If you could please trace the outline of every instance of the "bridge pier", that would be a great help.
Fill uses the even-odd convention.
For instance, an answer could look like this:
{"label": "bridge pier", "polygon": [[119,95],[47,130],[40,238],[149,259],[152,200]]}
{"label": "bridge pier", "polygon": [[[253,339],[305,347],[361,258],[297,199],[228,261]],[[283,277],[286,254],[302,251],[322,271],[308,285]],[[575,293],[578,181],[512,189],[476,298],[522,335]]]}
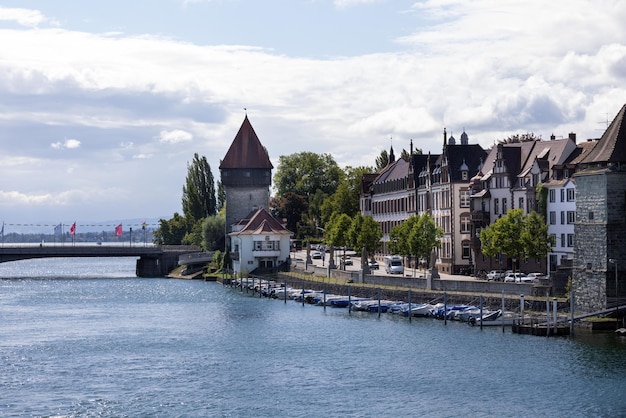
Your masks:
{"label": "bridge pier", "polygon": [[163,253],[160,257],[148,256],[141,256],[136,263],[136,273],[137,277],[164,277],[178,266],[178,253]]}

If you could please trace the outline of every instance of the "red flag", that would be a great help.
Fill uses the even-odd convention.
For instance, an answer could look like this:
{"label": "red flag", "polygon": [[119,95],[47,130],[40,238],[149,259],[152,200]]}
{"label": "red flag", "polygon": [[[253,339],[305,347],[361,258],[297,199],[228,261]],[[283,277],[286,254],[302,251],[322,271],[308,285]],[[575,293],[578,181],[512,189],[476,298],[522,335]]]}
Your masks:
{"label": "red flag", "polygon": [[74,222],[70,228],[70,235],[74,235],[76,230],[76,222]]}
{"label": "red flag", "polygon": [[122,236],[122,224],[118,224],[120,225],[116,226],[115,231],[116,236]]}

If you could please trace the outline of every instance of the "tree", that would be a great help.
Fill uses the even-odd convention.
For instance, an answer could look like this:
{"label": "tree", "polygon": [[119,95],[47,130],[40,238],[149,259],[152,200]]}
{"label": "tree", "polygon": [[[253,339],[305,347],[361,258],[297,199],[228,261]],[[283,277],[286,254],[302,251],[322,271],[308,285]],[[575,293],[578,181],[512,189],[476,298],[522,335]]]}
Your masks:
{"label": "tree", "polygon": [[371,256],[380,248],[382,235],[379,224],[370,216],[363,216],[358,212],[353,219],[349,232],[350,243],[352,244],[354,248],[360,251],[364,246],[368,255]]}
{"label": "tree", "polygon": [[274,176],[274,183],[277,190],[277,195],[281,196],[288,192],[292,192],[304,196],[309,196],[320,190],[329,195],[333,194],[338,186],[342,171],[334,160],[330,154],[318,154],[311,152],[302,152],[285,156],[280,156],[277,170]]}
{"label": "tree", "polygon": [[210,167],[205,156],[201,157],[195,152],[192,163],[187,165],[188,171],[185,185],[183,186],[182,207],[185,219],[196,221],[207,217],[216,214],[216,201],[214,179]]}
{"label": "tree", "polygon": [[202,223],[202,248],[206,251],[224,250],[225,226],[225,217],[222,213],[218,215],[211,216],[204,219]]}
{"label": "tree", "polygon": [[498,142],[501,144],[517,143],[534,141],[537,140],[541,140],[541,136],[537,136],[532,132],[528,133],[522,134],[513,134],[508,137],[501,140]]}
{"label": "tree", "polygon": [[154,231],[154,242],[159,245],[181,245],[188,230],[188,227],[186,219],[176,212],[171,219],[167,220],[163,219],[159,219],[159,228]]}
{"label": "tree", "polygon": [[427,213],[420,215],[413,215],[417,217],[410,230],[408,236],[408,245],[410,254],[416,256],[417,259],[425,259],[430,267],[430,256],[433,249],[440,247],[443,231],[441,227],[438,227],[432,217]]}
{"label": "tree", "polygon": [[397,254],[410,257],[411,253],[408,243],[409,234],[414,224],[417,220],[417,216],[413,215],[399,225],[395,225],[391,230],[389,234],[390,239],[388,245],[389,252],[393,254]]}
{"label": "tree", "polygon": [[[548,235],[548,228],[544,218],[534,211],[525,216],[521,208],[508,211],[506,215],[498,219],[493,223],[482,230],[480,236],[482,251],[485,255],[492,257],[504,252],[508,257],[519,260],[523,258],[547,258],[547,253],[551,250],[552,240]],[[515,271],[515,262],[513,267]]]}
{"label": "tree", "polygon": [[344,257],[345,255],[345,247],[350,244],[348,231],[349,231],[352,223],[352,219],[348,215],[344,214],[340,214],[332,217],[330,224],[330,228],[326,229],[328,241],[335,247],[344,247]]}
{"label": "tree", "polygon": [[376,159],[375,163],[377,172],[379,171],[388,165],[389,161],[389,155],[387,151],[385,150],[384,149]]}
{"label": "tree", "polygon": [[226,195],[224,187],[221,181],[219,179],[217,182],[217,211],[218,211],[222,210],[225,206],[226,202]]}
{"label": "tree", "polygon": [[306,213],[308,208],[306,196],[299,195],[292,192],[288,192],[281,196],[272,198],[270,205],[272,206],[275,216],[279,218],[285,218],[287,221],[286,227],[291,231],[296,232],[300,223],[303,213]]}

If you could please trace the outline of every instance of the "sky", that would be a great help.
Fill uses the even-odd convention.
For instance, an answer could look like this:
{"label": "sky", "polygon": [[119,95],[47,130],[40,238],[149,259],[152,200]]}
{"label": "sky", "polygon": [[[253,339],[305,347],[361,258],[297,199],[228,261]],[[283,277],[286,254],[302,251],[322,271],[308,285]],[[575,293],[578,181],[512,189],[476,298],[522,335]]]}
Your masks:
{"label": "sky", "polygon": [[246,114],[276,168],[280,156],[303,152],[330,153],[340,166],[373,166],[382,150],[408,150],[410,141],[424,152],[441,153],[443,128],[458,139],[464,130],[470,141],[487,148],[512,134],[532,133],[545,139],[576,133],[579,141],[599,137],[626,101],[626,6],[622,0],[564,0],[546,1],[472,0],[146,0],[94,2],[67,0],[0,0],[0,220],[19,233],[19,224],[113,222],[125,219],[168,219],[181,209],[182,187],[194,152],[206,157],[217,181],[221,162]]}

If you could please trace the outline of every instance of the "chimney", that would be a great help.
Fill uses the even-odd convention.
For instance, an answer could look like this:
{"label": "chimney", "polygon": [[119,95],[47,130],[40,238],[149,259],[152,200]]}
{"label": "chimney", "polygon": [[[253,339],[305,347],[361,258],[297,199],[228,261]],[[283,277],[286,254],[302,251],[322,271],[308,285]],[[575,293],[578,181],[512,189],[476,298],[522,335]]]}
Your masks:
{"label": "chimney", "polygon": [[573,141],[575,144],[576,142],[576,133],[572,132],[570,133],[569,134],[569,139]]}
{"label": "chimney", "polygon": [[556,135],[552,134],[551,133],[550,140],[554,141],[555,140],[555,136]]}

